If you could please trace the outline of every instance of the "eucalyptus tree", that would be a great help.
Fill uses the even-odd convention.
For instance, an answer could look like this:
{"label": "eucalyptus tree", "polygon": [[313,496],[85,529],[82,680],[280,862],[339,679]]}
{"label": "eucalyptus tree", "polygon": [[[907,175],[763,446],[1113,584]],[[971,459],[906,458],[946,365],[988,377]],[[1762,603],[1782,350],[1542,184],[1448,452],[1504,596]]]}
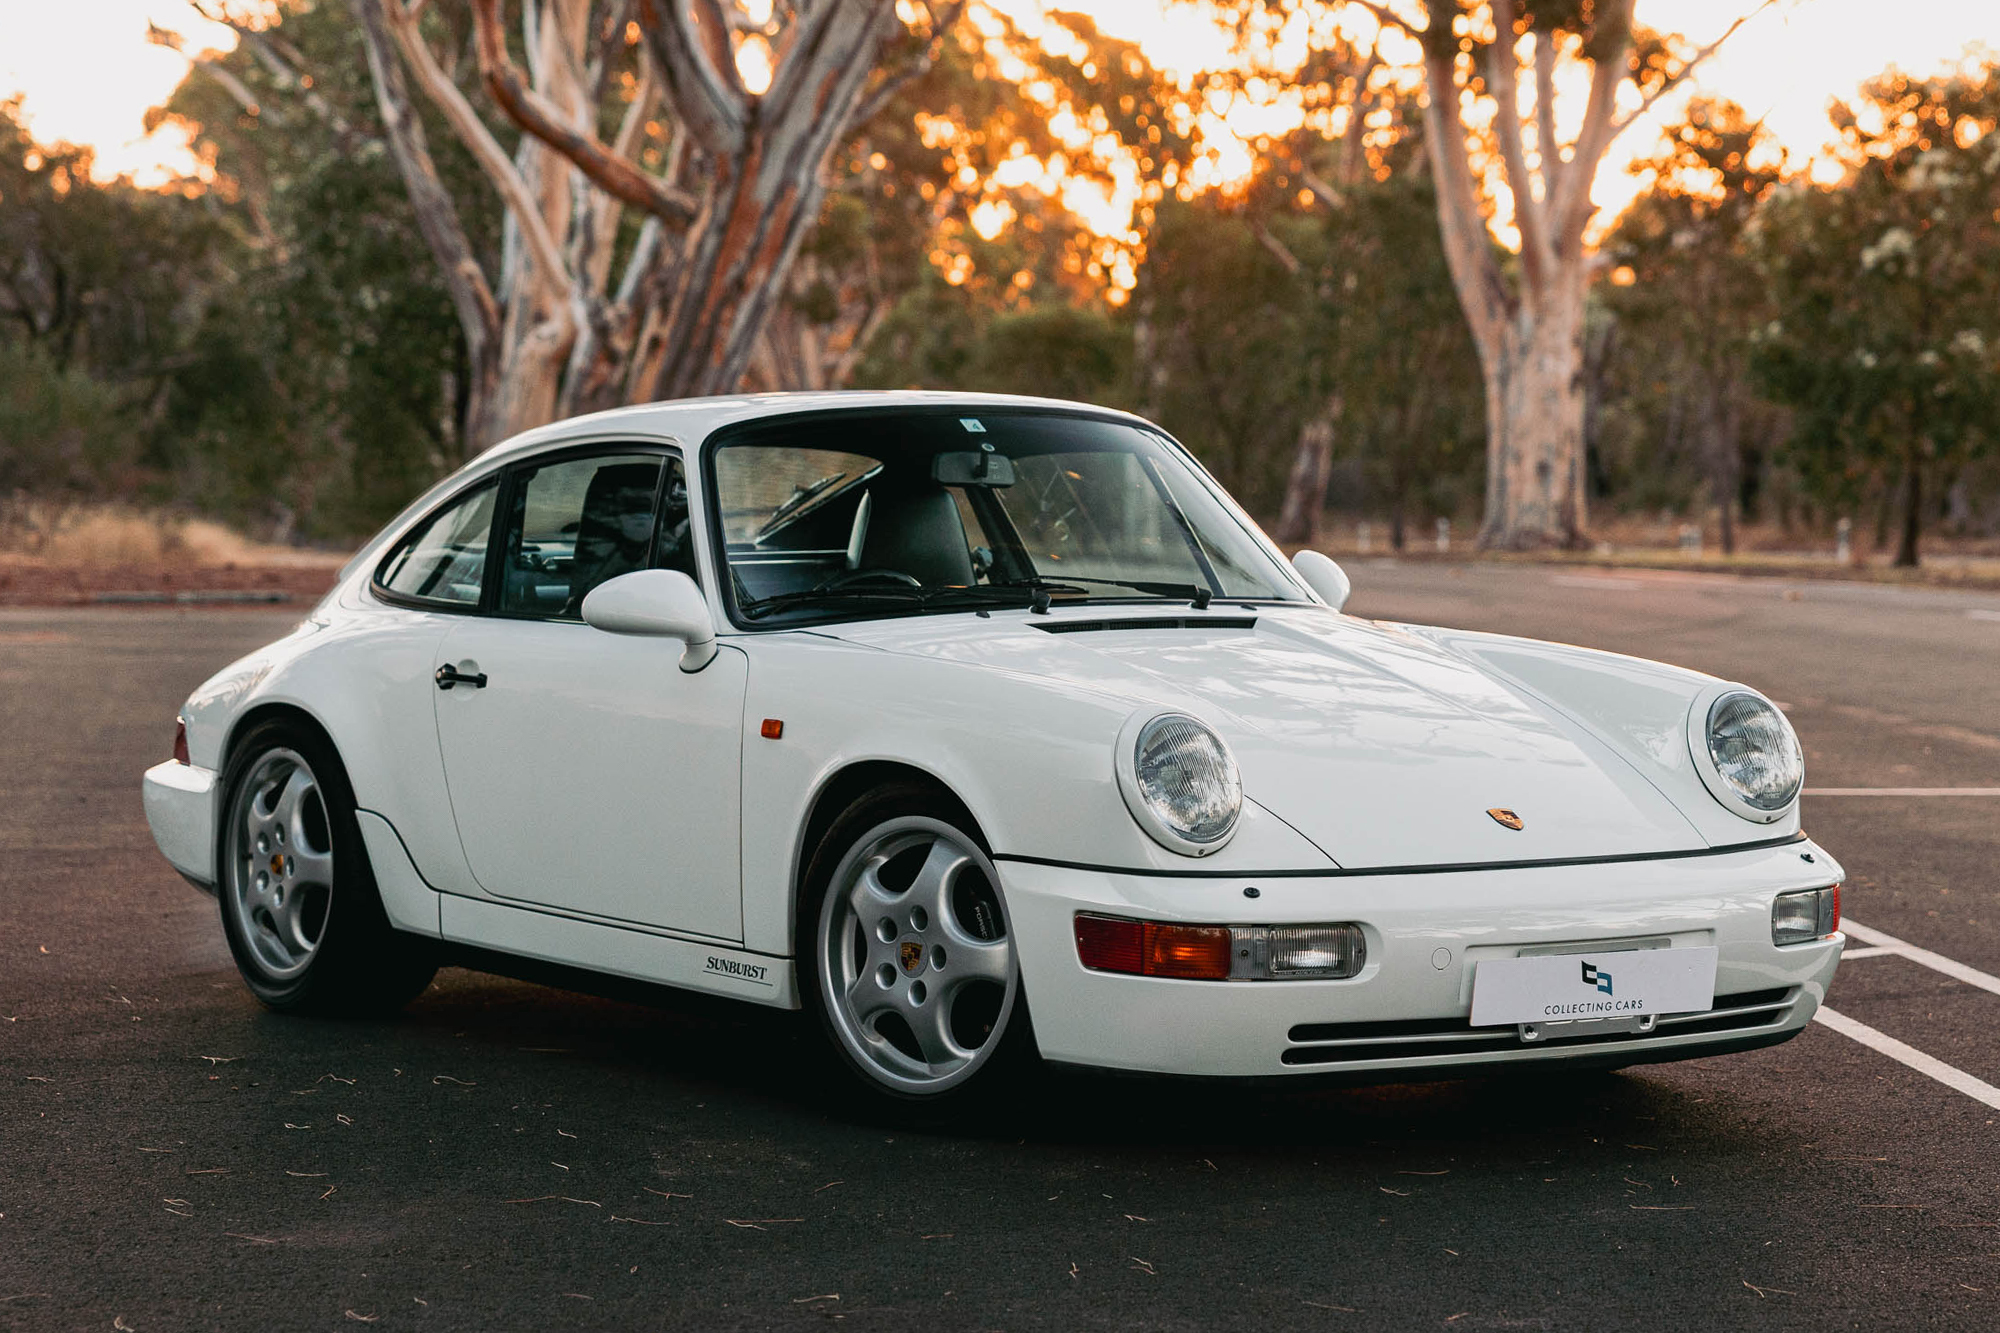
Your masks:
{"label": "eucalyptus tree", "polygon": [[[1445,252],[1482,367],[1486,396],[1487,472],[1482,545],[1509,548],[1571,546],[1583,542],[1587,519],[1584,478],[1584,320],[1595,256],[1587,234],[1595,211],[1591,189],[1612,142],[1745,20],[1699,51],[1634,25],[1632,0],[1351,0],[1379,21],[1416,39],[1426,94],[1424,126]],[[1518,237],[1518,252],[1509,258],[1494,243],[1482,165],[1490,145]],[[1575,135],[1563,143],[1555,105],[1559,69],[1569,63],[1587,73],[1587,88]],[[1533,87],[1533,100],[1523,105],[1523,79]]]}
{"label": "eucalyptus tree", "polygon": [[[449,68],[455,43],[438,44],[426,29],[425,0],[349,0],[362,29],[387,139],[464,330],[474,382],[465,435],[470,448],[555,417],[624,402],[735,391],[748,370],[802,245],[819,219],[830,161],[856,130],[929,65],[960,9],[912,3],[913,26],[899,18],[896,0],[805,0],[759,5],[728,0],[530,0],[520,12],[518,59],[502,0],[469,0],[470,36],[485,94],[519,136],[510,152]],[[506,245],[494,276],[479,263],[455,201],[440,185],[410,83],[433,103],[505,204]],[[440,38],[452,35],[446,15],[429,26]]]}

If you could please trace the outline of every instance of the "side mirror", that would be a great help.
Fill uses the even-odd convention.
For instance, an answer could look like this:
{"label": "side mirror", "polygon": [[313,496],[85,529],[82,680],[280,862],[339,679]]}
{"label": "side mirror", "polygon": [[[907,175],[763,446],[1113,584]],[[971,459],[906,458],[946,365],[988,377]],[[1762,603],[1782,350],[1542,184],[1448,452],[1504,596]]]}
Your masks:
{"label": "side mirror", "polygon": [[1325,554],[1304,548],[1294,555],[1292,562],[1295,569],[1313,591],[1330,606],[1337,611],[1342,609],[1351,592],[1351,581],[1339,564]]}
{"label": "side mirror", "polygon": [[714,624],[705,599],[695,582],[681,571],[643,570],[608,579],[586,595],[582,607],[583,618],[590,626],[610,633],[675,638],[686,644],[679,666],[683,672],[698,672],[717,655]]}

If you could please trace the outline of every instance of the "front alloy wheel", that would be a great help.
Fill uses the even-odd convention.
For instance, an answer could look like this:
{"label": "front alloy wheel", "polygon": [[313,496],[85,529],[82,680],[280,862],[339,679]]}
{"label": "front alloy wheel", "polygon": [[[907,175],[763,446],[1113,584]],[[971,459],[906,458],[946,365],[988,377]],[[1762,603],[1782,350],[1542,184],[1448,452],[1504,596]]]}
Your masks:
{"label": "front alloy wheel", "polygon": [[992,863],[967,834],[941,819],[907,814],[875,825],[856,838],[827,881],[819,917],[814,960],[824,1014],[841,1049],[867,1081],[885,1091],[907,1097],[931,1097],[965,1084],[996,1056],[1019,1002],[1020,982],[1007,918]]}

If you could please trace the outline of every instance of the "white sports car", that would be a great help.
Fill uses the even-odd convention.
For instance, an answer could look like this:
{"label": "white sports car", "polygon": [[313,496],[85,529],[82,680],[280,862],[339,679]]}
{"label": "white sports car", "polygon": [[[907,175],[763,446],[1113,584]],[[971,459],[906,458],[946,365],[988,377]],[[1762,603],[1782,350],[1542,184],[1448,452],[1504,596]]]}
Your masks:
{"label": "white sports car", "polygon": [[369,543],[295,632],[218,673],[187,701],[173,758],[144,774],[145,809],[166,859],[219,899],[223,929],[250,990],[276,1009],[324,1011],[400,1006],[425,986],[441,959],[523,959],[815,1012],[839,1061],[889,1097],[956,1100],[1000,1077],[1007,1057],[1194,1076],[1432,1077],[1511,1066],[1624,1065],[1766,1046],[1796,1035],[1820,1003],[1840,956],[1837,864],[1800,832],[1801,748],[1781,712],[1755,690],[1668,666],[1569,646],[1345,617],[1346,576],[1324,555],[1283,556],[1180,444],[1136,416],[1040,399],[898,392],[741,397],[658,404],[568,421],[499,445],[424,495]]}

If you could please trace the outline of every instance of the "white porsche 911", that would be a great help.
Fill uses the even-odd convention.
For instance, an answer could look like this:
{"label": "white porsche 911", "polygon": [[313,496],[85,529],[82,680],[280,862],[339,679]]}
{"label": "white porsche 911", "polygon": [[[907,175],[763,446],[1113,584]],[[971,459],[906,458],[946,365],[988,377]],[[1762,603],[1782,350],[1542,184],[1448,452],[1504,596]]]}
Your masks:
{"label": "white porsche 911", "polygon": [[1838,866],[1799,830],[1802,751],[1782,713],[1754,690],[1669,666],[1562,645],[1346,617],[1347,576],[1313,552],[1289,562],[1184,449],[1144,419],[1035,398],[903,392],[757,396],[658,404],[568,421],[499,445],[424,495],[368,544],[294,633],[221,671],[187,701],[173,758],[144,775],[148,820],[167,860],[218,898],[226,937],[250,990],[278,1010],[394,1008],[423,989],[441,959],[512,957],[815,1012],[839,1061],[889,1097],[955,1100],[1003,1075],[1007,1053],[1082,1066],[1200,1076],[1433,1077],[1510,1065],[1625,1065],[1767,1046],[1797,1034],[1820,1003],[1840,957]]}

